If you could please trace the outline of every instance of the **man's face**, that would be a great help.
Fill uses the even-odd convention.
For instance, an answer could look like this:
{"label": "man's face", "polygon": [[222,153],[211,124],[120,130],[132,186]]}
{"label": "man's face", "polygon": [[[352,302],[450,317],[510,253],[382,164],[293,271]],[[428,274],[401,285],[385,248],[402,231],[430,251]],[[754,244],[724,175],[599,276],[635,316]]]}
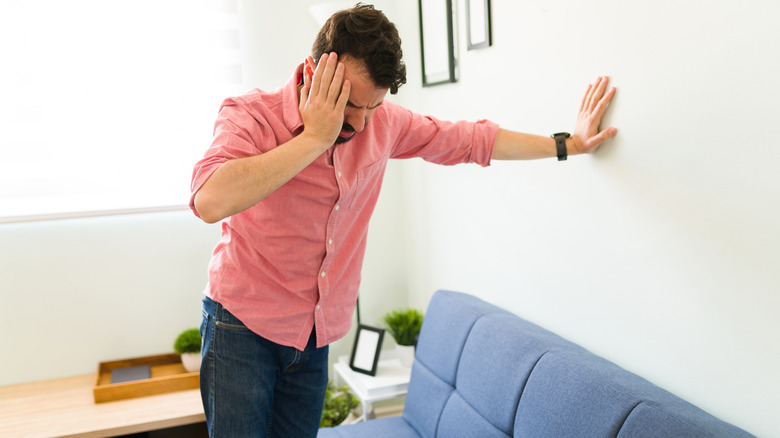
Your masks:
{"label": "man's face", "polygon": [[344,143],[350,140],[367,126],[375,110],[382,104],[389,89],[376,87],[365,70],[362,63],[347,56],[340,60],[345,65],[345,80],[349,80],[351,84],[350,94],[344,113],[344,123],[340,133],[336,140],[336,144]]}

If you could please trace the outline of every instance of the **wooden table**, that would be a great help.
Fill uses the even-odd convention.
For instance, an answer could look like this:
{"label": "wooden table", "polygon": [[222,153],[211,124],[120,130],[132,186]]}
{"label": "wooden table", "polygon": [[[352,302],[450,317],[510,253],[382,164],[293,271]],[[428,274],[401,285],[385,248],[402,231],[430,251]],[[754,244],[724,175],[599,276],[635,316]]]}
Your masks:
{"label": "wooden table", "polygon": [[199,389],[192,389],[151,396],[95,404],[93,396],[94,374],[0,387],[0,436],[25,438],[46,437],[108,437],[150,431],[203,422],[205,419]]}

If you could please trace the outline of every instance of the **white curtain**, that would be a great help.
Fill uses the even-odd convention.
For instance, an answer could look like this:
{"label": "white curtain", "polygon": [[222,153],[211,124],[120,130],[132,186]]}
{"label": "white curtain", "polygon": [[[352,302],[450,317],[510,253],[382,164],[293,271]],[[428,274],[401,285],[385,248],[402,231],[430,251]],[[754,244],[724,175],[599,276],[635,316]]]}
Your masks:
{"label": "white curtain", "polygon": [[209,145],[213,123],[222,98],[243,92],[239,33],[236,0],[141,0],[125,1],[103,0],[3,0],[0,4],[0,174],[0,222],[105,211],[134,211],[186,205],[189,197],[189,183],[193,164]]}

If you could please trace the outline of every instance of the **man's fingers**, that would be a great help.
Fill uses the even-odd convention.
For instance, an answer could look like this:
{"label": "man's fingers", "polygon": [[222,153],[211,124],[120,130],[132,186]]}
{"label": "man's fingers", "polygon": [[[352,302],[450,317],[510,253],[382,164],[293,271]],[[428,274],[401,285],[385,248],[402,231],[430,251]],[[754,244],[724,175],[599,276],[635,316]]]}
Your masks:
{"label": "man's fingers", "polygon": [[310,89],[312,93],[316,94],[319,93],[320,87],[321,82],[324,69],[328,55],[327,54],[323,54],[320,59],[317,65],[313,75]]}
{"label": "man's fingers", "polygon": [[317,71],[322,70],[319,86],[316,90],[322,97],[327,98],[333,81],[336,69],[338,64],[337,59],[337,55],[334,53],[330,53],[325,60],[324,64],[321,60],[321,65],[318,65]]}
{"label": "man's fingers", "polygon": [[308,100],[309,94],[310,86],[305,83],[305,81],[304,80],[304,85],[301,89],[300,91],[299,106],[299,110],[302,111],[305,107]]}
{"label": "man's fingers", "polygon": [[599,77],[595,83],[589,86],[584,99],[581,111],[592,112],[599,100],[603,94],[604,89],[606,82],[606,78]]}
{"label": "man's fingers", "polygon": [[342,94],[342,87],[344,80],[344,67],[343,63],[338,63],[329,88],[327,96],[329,102],[335,103],[339,98],[341,92]]}
{"label": "man's fingers", "polygon": [[598,88],[601,78],[599,77],[595,83],[590,85],[587,92],[584,105],[583,112],[589,112],[592,107],[593,98]]}
{"label": "man's fingers", "polygon": [[593,86],[592,84],[588,84],[588,86],[584,95],[581,103],[580,112],[583,112],[585,109],[589,100],[589,97]]}
{"label": "man's fingers", "polygon": [[598,146],[605,141],[615,136],[617,132],[616,128],[611,127],[604,130],[587,140],[587,149],[590,151],[594,150]]}
{"label": "man's fingers", "polygon": [[604,94],[608,81],[608,77],[600,77],[598,82],[595,87],[595,91],[592,97],[591,103],[590,107],[591,111],[595,111],[596,108]]}
{"label": "man's fingers", "polygon": [[349,98],[351,87],[351,82],[348,80],[344,80],[343,84],[341,88],[339,97],[336,103],[336,110],[342,113],[346,107]]}
{"label": "man's fingers", "polygon": [[599,101],[594,109],[594,113],[598,119],[601,119],[609,103],[614,95],[616,91],[615,87],[612,87]]}
{"label": "man's fingers", "polygon": [[[316,100],[321,103],[329,103],[333,106],[339,98],[344,78],[345,68],[343,64],[338,62],[338,56],[335,52],[330,54],[324,54],[317,65],[314,75],[311,81],[310,90],[311,95],[309,100]],[[306,76],[304,73],[304,85],[306,85]]]}

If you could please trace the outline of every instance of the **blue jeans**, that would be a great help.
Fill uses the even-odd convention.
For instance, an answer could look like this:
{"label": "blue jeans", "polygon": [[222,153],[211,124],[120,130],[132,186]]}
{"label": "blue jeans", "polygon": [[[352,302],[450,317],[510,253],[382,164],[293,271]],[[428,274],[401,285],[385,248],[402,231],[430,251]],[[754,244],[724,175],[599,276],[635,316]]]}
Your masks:
{"label": "blue jeans", "polygon": [[200,372],[200,386],[210,438],[254,437],[285,438],[294,437],[316,437],[318,431],[328,379],[328,346],[316,348],[314,329],[304,351],[280,345],[258,336],[218,303],[205,296],[203,300],[203,318],[200,329],[202,340],[202,362]]}

